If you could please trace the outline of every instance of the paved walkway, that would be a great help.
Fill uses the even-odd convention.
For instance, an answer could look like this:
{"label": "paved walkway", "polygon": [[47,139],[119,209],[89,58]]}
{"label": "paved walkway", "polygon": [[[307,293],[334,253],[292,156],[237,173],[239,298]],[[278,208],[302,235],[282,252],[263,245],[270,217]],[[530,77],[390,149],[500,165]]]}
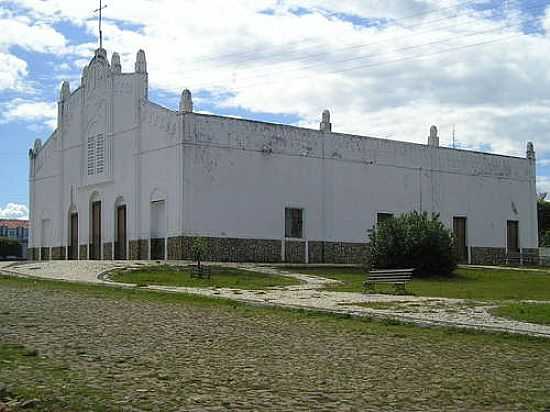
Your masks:
{"label": "paved walkway", "polygon": [[[238,301],[256,304],[308,309],[361,316],[394,319],[424,325],[436,325],[487,330],[546,337],[550,338],[550,326],[539,325],[499,318],[490,314],[488,310],[497,305],[493,303],[456,299],[339,292],[333,292],[320,290],[327,284],[339,281],[296,273],[274,267],[251,264],[219,263],[221,265],[236,267],[246,270],[289,276],[301,280],[303,284],[260,291],[222,288],[201,288],[154,286],[147,286],[147,289],[170,292],[191,293],[205,296],[229,298]],[[49,262],[0,263],[0,272],[16,275],[53,279],[114,285],[109,279],[108,272],[113,269],[124,267],[136,267],[156,264],[148,261],[47,261]],[[378,308],[361,306],[361,304],[379,303]],[[136,286],[117,283],[116,286]]]}

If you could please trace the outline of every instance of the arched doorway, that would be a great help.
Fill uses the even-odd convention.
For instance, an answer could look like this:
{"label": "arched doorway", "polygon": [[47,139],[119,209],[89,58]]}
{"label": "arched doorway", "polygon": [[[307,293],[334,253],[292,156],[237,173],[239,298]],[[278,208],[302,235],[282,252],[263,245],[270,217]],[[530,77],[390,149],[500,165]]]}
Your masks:
{"label": "arched doorway", "polygon": [[119,197],[115,203],[115,259],[119,260],[123,260],[127,259],[127,207],[124,198]]}

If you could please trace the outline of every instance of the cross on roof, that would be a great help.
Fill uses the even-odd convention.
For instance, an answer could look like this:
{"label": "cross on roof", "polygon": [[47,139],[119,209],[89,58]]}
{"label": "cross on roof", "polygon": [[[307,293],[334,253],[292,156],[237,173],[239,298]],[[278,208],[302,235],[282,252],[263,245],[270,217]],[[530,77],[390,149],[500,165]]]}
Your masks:
{"label": "cross on roof", "polygon": [[102,10],[108,7],[107,6],[107,5],[102,6],[102,0],[99,0],[99,8],[95,10],[94,9],[94,13],[100,12],[99,13],[98,21],[99,25],[99,48],[102,49],[102,31],[101,27],[102,19]]}

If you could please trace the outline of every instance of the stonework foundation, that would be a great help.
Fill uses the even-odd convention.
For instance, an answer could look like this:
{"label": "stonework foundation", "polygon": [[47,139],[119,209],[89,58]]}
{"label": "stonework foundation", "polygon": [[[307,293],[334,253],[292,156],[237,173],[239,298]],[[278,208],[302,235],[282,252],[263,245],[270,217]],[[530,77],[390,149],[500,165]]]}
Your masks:
{"label": "stonework foundation", "polygon": [[40,250],[40,260],[50,260],[50,248],[48,247],[41,247]]}
{"label": "stonework foundation", "polygon": [[66,247],[60,246],[62,247],[55,247],[51,248],[51,259],[54,260],[65,260],[66,258]]}
{"label": "stonework foundation", "polygon": [[28,255],[29,259],[34,261],[39,260],[39,248],[29,248],[28,251]]}
{"label": "stonework foundation", "polygon": [[111,242],[107,242],[103,244],[103,260],[112,260],[113,258],[113,245]]}
{"label": "stonework foundation", "polygon": [[478,265],[499,265],[506,264],[506,248],[486,247],[471,247],[471,264]]}
{"label": "stonework foundation", "polygon": [[361,264],[365,262],[368,251],[368,243],[334,242],[311,241],[308,244],[308,258],[309,263],[326,263],[349,264]]}
{"label": "stonework foundation", "polygon": [[164,260],[165,258],[165,239],[163,238],[159,238],[157,239],[151,239],[151,260]]}
{"label": "stonework foundation", "polygon": [[86,244],[82,245],[80,245],[79,250],[79,259],[82,260],[87,260],[88,258],[88,245]]}
{"label": "stonework foundation", "polygon": [[305,241],[295,241],[285,240],[284,245],[284,261],[288,263],[305,263],[306,250],[305,248],[306,244]]}
{"label": "stonework foundation", "polygon": [[[281,241],[277,240],[249,239],[205,237],[207,246],[206,260],[213,261],[246,262],[252,262],[275,263],[281,261]],[[189,236],[168,237],[168,260],[193,260],[191,249],[193,237]]]}
{"label": "stonework foundation", "polygon": [[138,240],[129,240],[129,260],[144,260],[148,259],[148,247],[149,241],[147,240],[142,239]]}

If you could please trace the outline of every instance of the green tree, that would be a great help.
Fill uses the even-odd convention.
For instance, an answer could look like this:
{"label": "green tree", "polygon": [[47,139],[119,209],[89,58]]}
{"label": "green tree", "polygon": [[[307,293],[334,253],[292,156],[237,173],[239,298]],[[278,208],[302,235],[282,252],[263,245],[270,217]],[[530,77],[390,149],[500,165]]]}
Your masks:
{"label": "green tree", "polygon": [[368,266],[379,268],[414,268],[416,276],[427,276],[432,275],[449,276],[456,267],[456,257],[454,252],[452,232],[441,223],[437,214],[428,215],[426,212],[420,213],[416,212],[406,213],[389,219],[378,225],[370,231],[370,249]]}
{"label": "green tree", "polygon": [[207,251],[207,242],[206,238],[197,236],[192,239],[191,247],[191,251],[193,259],[197,261],[197,266],[200,270],[201,264],[201,260],[203,260],[206,255]]}

